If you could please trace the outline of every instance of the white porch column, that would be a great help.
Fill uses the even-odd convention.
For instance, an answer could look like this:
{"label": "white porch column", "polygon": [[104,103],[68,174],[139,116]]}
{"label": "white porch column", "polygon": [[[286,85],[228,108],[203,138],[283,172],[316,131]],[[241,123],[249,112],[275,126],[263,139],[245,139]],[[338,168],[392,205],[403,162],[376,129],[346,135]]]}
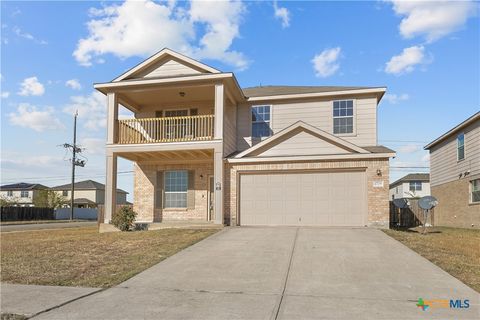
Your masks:
{"label": "white porch column", "polygon": [[108,93],[107,96],[107,144],[114,144],[117,140],[117,135],[118,127],[117,123],[118,117],[118,98],[116,93]]}
{"label": "white porch column", "polygon": [[117,156],[114,154],[107,154],[106,159],[106,179],[105,192],[104,215],[104,223],[110,223],[113,214],[116,209],[116,205],[117,175]]}
{"label": "white porch column", "polygon": [[224,210],[223,201],[223,192],[224,194],[223,176],[224,167],[223,160],[223,147],[215,148],[214,153],[214,207],[215,218],[214,220],[216,224],[224,224],[223,215],[223,208]]}
{"label": "white porch column", "polygon": [[214,125],[214,139],[223,139],[223,126],[224,102],[225,98],[224,87],[223,83],[220,83],[215,85],[215,115],[214,113],[215,118]]}

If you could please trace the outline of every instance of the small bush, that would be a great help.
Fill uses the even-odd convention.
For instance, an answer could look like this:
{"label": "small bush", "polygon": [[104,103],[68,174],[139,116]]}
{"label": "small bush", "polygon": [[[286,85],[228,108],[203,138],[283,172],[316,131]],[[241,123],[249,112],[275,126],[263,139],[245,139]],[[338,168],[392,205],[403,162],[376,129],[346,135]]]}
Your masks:
{"label": "small bush", "polygon": [[127,206],[123,206],[115,213],[112,219],[112,224],[116,227],[122,231],[128,231],[132,230],[137,213],[134,212],[132,207]]}

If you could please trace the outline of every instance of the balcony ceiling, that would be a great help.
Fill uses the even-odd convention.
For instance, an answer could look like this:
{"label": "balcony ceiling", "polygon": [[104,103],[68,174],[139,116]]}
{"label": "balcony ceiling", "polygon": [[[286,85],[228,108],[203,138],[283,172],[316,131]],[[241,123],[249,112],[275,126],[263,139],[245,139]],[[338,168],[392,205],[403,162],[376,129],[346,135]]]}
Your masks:
{"label": "balcony ceiling", "polygon": [[116,153],[121,157],[133,161],[154,161],[165,162],[188,161],[202,161],[213,160],[213,150],[178,150],[176,151],[168,151],[146,152],[136,152]]}
{"label": "balcony ceiling", "polygon": [[[141,89],[124,91],[119,93],[120,97],[124,97],[132,104],[139,108],[151,106],[157,106],[160,104],[178,104],[183,102],[196,101],[214,101],[214,88],[213,84],[208,86],[199,86],[195,87],[191,86],[148,89]],[[179,93],[184,92],[183,96]]]}

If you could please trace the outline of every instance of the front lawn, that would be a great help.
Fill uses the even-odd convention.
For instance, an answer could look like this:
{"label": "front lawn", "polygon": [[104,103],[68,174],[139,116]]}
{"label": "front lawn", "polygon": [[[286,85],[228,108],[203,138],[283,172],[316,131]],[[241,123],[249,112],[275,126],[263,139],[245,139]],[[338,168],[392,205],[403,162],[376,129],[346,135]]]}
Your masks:
{"label": "front lawn", "polygon": [[1,281],[9,283],[47,285],[98,287],[108,287],[118,284],[185,248],[219,231],[214,229],[166,229],[154,231],[122,232],[105,233],[99,234],[96,227],[42,231],[32,231],[16,233],[1,233]]}
{"label": "front lawn", "polygon": [[480,230],[442,227],[428,228],[428,234],[422,235],[422,227],[404,231],[384,230],[385,233],[397,240],[460,280],[475,290],[480,292]]}

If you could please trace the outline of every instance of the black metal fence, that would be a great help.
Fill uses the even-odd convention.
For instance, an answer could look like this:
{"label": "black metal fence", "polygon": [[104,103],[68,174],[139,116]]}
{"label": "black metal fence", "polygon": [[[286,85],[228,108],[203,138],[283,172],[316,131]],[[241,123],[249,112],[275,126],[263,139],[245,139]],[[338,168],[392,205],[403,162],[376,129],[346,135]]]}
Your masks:
{"label": "black metal fence", "polygon": [[0,207],[1,217],[1,221],[15,221],[38,220],[51,220],[55,219],[54,208],[25,207]]}

